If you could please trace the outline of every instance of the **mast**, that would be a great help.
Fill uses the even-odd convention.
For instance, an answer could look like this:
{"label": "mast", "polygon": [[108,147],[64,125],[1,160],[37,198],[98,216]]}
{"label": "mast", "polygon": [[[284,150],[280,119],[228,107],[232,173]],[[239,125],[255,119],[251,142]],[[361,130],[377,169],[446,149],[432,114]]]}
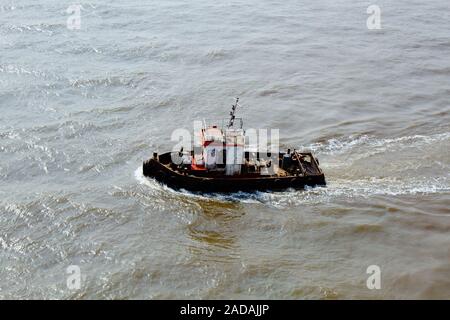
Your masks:
{"label": "mast", "polygon": [[234,125],[235,116],[235,112],[238,105],[239,99],[240,98],[236,98],[236,101],[234,105],[232,105],[232,111],[230,113],[230,119],[227,127],[230,128]]}

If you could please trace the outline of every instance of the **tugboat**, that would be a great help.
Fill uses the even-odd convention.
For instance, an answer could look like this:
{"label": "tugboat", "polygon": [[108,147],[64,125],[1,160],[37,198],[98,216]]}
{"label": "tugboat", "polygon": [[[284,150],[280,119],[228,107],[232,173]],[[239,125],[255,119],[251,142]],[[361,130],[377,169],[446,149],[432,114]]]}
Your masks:
{"label": "tugboat", "polygon": [[230,114],[230,118],[227,125],[209,124],[203,121],[201,130],[197,133],[200,143],[189,151],[180,150],[161,154],[154,152],[153,157],[143,162],[143,175],[152,178],[176,190],[182,189],[197,192],[239,192],[264,191],[294,189],[302,189],[306,186],[322,186],[326,185],[324,174],[320,168],[318,159],[310,152],[300,152],[294,149],[288,149],[284,152],[271,153],[266,151],[245,149],[245,142],[246,138],[242,119],[234,116],[240,98],[237,98]]}

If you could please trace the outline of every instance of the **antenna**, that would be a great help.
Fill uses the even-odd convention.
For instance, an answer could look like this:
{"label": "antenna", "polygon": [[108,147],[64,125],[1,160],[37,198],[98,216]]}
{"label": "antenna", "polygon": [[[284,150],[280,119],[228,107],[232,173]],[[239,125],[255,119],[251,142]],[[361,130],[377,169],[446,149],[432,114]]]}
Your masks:
{"label": "antenna", "polygon": [[234,125],[235,116],[235,112],[237,107],[239,104],[238,105],[239,99],[240,98],[236,98],[236,101],[234,105],[232,105],[232,111],[230,113],[230,119],[227,127],[230,128]]}

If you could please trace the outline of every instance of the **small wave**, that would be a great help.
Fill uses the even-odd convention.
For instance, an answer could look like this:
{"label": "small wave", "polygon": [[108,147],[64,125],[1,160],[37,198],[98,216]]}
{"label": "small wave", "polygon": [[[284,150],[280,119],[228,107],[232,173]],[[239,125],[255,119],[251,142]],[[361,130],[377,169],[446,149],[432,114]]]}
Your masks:
{"label": "small wave", "polygon": [[57,75],[49,74],[43,71],[17,65],[9,64],[3,64],[5,65],[0,65],[0,73],[3,73],[28,76],[32,76],[36,78],[49,80],[52,79],[60,79],[62,78],[55,76]]}
{"label": "small wave", "polygon": [[259,92],[259,94],[260,96],[264,97],[274,95],[278,93],[279,91],[275,89],[266,89]]}
{"label": "small wave", "polygon": [[1,132],[0,131],[0,136],[3,140],[1,145],[6,152],[16,152],[33,149],[42,148],[36,143],[46,139],[41,135],[46,134],[56,134],[65,139],[69,139],[82,136],[97,131],[104,129],[104,127],[96,125],[90,122],[66,121],[64,122],[38,126],[26,129],[11,129]]}
{"label": "small wave", "polygon": [[405,146],[406,147],[417,147],[424,144],[430,144],[441,141],[450,140],[450,132],[446,132],[428,136],[422,135],[405,136],[401,137],[380,139],[366,135],[358,136],[349,136],[348,138],[340,139],[330,139],[324,143],[314,143],[300,148],[311,150],[318,153],[332,155],[343,153],[351,150],[356,147],[365,146],[370,147],[373,151],[373,148],[381,148],[385,150],[388,148]]}
{"label": "small wave", "polygon": [[222,49],[215,49],[210,51],[206,54],[206,57],[211,60],[216,60],[225,58],[228,54],[227,51],[226,51]]}
{"label": "small wave", "polygon": [[77,111],[72,113],[71,115],[77,115],[88,114],[95,113],[93,114],[103,115],[119,113],[126,113],[130,112],[138,106],[136,105],[124,105],[126,106],[106,107],[96,108],[88,110]]}
{"label": "small wave", "polygon": [[134,81],[131,79],[126,79],[122,77],[115,76],[111,76],[111,77],[100,78],[96,79],[80,79],[70,80],[70,82],[71,86],[76,88],[97,87],[102,86],[106,87],[121,86],[131,87],[135,87]]}
{"label": "small wave", "polygon": [[[12,5],[1,5],[0,8],[0,12],[8,12],[16,10],[18,7],[14,5],[10,4]],[[23,6],[22,7],[23,9]]]}
{"label": "small wave", "polygon": [[12,25],[6,26],[7,29],[12,32],[26,33],[40,33],[45,34],[49,36],[51,36],[54,34],[55,30],[61,30],[65,29],[66,26],[62,23],[58,24],[52,24],[40,23],[42,24],[25,25],[27,24],[21,25]]}
{"label": "small wave", "polygon": [[440,68],[427,68],[416,70],[411,71],[411,75],[416,77],[433,76],[446,76],[450,75],[450,67],[444,67]]}

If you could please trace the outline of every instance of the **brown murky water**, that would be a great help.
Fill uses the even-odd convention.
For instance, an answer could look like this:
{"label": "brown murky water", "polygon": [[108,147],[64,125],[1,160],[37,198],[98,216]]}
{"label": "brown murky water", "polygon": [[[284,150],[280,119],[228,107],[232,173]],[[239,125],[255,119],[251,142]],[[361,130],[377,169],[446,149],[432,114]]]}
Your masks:
{"label": "brown murky water", "polygon": [[[450,25],[448,1],[378,1],[382,15],[382,30],[367,30],[366,25],[368,2],[357,4],[351,1],[234,1],[221,4],[204,1],[155,1],[144,5],[137,0],[115,5],[104,1],[83,2],[80,30],[67,30],[65,3],[47,0],[37,3],[29,1],[7,1],[0,5],[0,111],[0,298],[129,298],[279,298],[283,299],[412,298],[450,298]],[[154,151],[171,149],[170,133],[180,126],[191,130],[194,119],[225,117],[235,96],[240,96],[243,106],[238,112],[247,128],[280,128],[281,145],[315,150],[327,178],[328,187],[286,192],[221,195],[204,195],[176,192],[143,177],[139,166]],[[70,290],[66,285],[66,267],[79,265],[82,277],[80,290]],[[381,272],[381,290],[369,290],[366,285],[369,265],[379,265]]]}

